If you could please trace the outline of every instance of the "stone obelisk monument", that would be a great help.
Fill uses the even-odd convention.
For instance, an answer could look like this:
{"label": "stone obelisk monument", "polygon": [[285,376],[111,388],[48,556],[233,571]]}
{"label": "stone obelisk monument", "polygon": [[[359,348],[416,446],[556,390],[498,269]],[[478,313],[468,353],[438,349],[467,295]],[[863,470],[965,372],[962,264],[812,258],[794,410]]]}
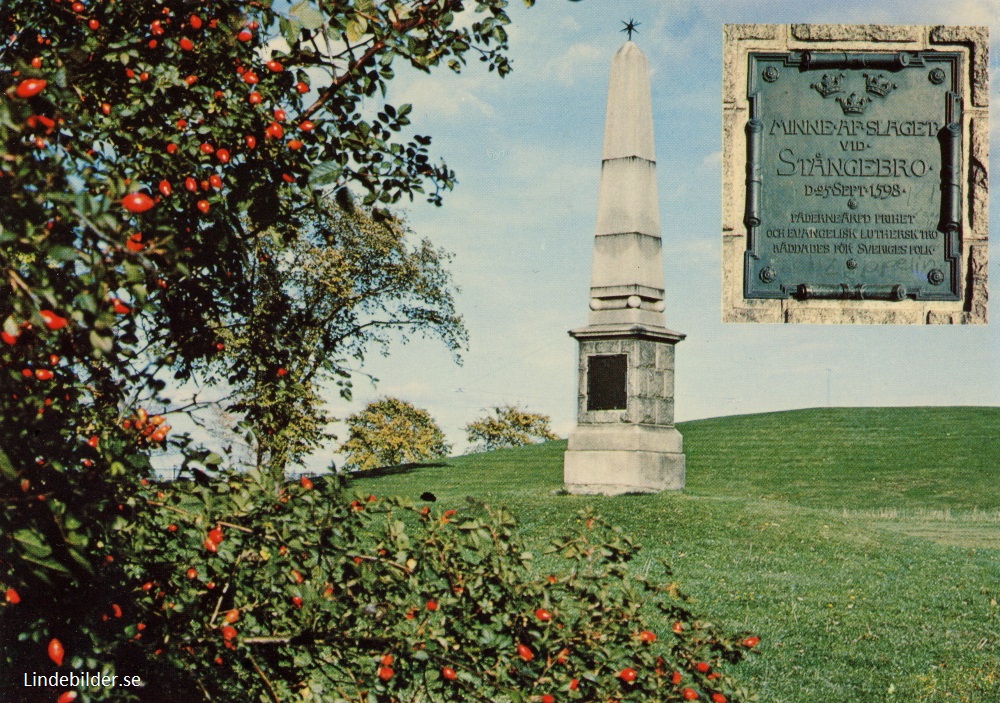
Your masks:
{"label": "stone obelisk monument", "polygon": [[589,325],[569,333],[579,342],[578,425],[570,436],[564,459],[564,482],[569,493],[610,495],[633,492],[648,492],[684,488],[685,466],[681,434],[673,427],[675,345],[686,336],[664,327],[663,275],[648,62],[637,46],[629,39],[613,57],[611,65],[590,292]]}

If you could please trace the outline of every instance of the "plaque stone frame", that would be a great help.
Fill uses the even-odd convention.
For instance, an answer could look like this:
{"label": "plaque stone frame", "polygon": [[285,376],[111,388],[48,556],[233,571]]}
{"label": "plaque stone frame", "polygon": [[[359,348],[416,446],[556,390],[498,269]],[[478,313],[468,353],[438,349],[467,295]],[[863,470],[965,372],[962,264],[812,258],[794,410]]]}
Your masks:
{"label": "plaque stone frame", "polygon": [[[725,322],[916,324],[985,324],[987,315],[988,189],[988,29],[979,27],[854,25],[725,25],[723,35],[722,317]],[[934,96],[933,126],[924,130],[923,139],[903,139],[898,132],[872,149],[875,139],[854,141],[863,158],[851,153],[850,137],[843,138],[844,155],[826,147],[840,137],[808,137],[809,133],[827,135],[872,123],[878,137],[883,123],[899,130],[890,109],[907,115],[903,102],[929,92]],[[810,206],[800,206],[793,198],[811,194],[807,179],[780,179],[801,164],[801,148],[823,176],[856,166],[882,169],[890,162],[904,169],[903,176],[853,172],[854,178],[841,178],[820,198],[800,198]],[[776,92],[783,80],[796,88],[793,97],[809,108],[826,106],[831,114],[813,113],[793,127],[787,126],[800,108],[783,105],[782,120],[767,112],[790,94]],[[852,217],[868,219],[868,229],[811,223]],[[902,188],[903,197],[875,199],[874,188]],[[928,171],[906,173],[908,156],[913,160]],[[869,197],[865,200],[844,195],[850,187]]]}

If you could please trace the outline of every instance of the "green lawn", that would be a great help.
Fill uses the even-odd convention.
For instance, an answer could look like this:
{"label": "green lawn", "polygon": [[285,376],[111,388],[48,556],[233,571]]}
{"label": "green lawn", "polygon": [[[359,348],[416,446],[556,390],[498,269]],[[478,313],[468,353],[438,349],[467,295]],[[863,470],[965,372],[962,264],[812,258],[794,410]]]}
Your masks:
{"label": "green lawn", "polygon": [[362,491],[414,497],[431,490],[442,504],[458,506],[466,494],[513,508],[530,543],[542,544],[587,504],[639,539],[644,558],[667,557],[682,588],[696,599],[695,611],[733,629],[749,629],[761,634],[760,654],[734,671],[768,703],[869,703],[874,701],[1000,703],[1000,408],[879,408],[875,409],[818,409],[712,419],[680,424],[688,463],[687,489],[681,493],[604,498],[561,495],[562,442],[447,460],[444,465],[419,467],[403,473],[355,481]]}

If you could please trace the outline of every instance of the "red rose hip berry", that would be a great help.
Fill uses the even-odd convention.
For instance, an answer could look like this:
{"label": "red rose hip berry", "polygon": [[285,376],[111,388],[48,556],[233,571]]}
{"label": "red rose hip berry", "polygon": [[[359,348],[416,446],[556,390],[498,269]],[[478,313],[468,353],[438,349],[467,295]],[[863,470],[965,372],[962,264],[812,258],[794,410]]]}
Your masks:
{"label": "red rose hip berry", "polygon": [[149,196],[143,193],[132,193],[127,195],[122,199],[121,203],[124,208],[130,212],[135,213],[142,213],[147,211],[153,207],[155,203]]}
{"label": "red rose hip berry", "polygon": [[40,79],[27,79],[20,82],[15,91],[18,98],[26,99],[34,96],[41,92],[47,86],[47,81]]}
{"label": "red rose hip berry", "polygon": [[58,639],[54,638],[49,642],[47,649],[47,653],[49,657],[57,666],[61,666],[63,662],[65,652],[62,644]]}

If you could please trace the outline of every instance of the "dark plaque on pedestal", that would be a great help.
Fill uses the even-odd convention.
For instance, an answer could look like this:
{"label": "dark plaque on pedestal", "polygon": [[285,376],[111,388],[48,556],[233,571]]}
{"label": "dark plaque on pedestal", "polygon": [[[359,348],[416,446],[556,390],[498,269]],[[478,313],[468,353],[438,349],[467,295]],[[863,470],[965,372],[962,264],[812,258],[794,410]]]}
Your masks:
{"label": "dark plaque on pedestal", "polygon": [[623,354],[589,356],[587,360],[587,411],[627,409],[627,390],[628,356]]}
{"label": "dark plaque on pedestal", "polygon": [[930,51],[881,53],[792,51],[749,54],[748,94],[751,116],[746,125],[747,158],[745,223],[748,235],[744,266],[744,295],[748,298],[783,298],[959,300],[961,270],[962,146],[961,54]]}

